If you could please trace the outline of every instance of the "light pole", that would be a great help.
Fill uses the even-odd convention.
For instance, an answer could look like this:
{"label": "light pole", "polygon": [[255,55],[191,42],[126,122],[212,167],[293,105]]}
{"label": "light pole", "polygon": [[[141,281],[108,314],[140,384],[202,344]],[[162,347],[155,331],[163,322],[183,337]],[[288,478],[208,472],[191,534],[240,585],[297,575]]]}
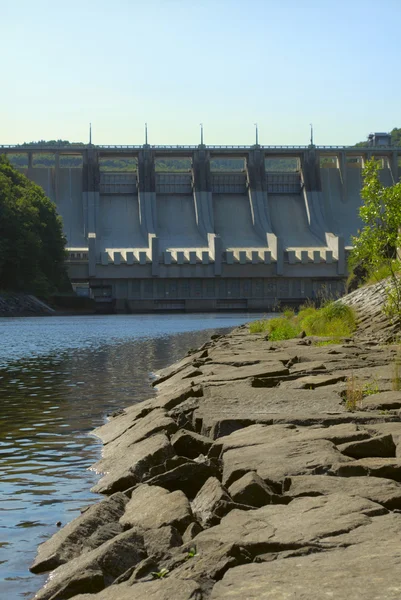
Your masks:
{"label": "light pole", "polygon": [[148,143],[148,134],[147,123],[145,123],[145,144],[147,147]]}
{"label": "light pole", "polygon": [[200,145],[202,146],[204,145],[203,128],[203,123],[200,123],[200,132],[201,138]]}
{"label": "light pole", "polygon": [[258,124],[256,123],[254,123],[255,129],[255,136],[256,140],[255,145],[257,146],[259,145],[258,140]]}

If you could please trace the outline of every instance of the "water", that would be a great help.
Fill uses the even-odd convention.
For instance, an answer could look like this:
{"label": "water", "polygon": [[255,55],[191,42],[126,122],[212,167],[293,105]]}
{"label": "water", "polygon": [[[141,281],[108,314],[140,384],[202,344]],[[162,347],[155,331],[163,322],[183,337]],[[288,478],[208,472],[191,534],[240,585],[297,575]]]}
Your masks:
{"label": "water", "polygon": [[30,597],[42,586],[47,576],[34,576],[27,571],[36,554],[37,545],[57,531],[56,522],[66,523],[79,514],[79,509],[99,498],[89,491],[99,477],[87,468],[98,459],[101,449],[100,441],[90,434],[91,430],[105,422],[107,413],[150,397],[155,393],[149,385],[151,372],[166,366],[182,357],[190,347],[196,347],[208,340],[213,332],[241,324],[258,316],[237,313],[233,314],[171,315],[136,315],[0,319],[0,597],[9,600]]}

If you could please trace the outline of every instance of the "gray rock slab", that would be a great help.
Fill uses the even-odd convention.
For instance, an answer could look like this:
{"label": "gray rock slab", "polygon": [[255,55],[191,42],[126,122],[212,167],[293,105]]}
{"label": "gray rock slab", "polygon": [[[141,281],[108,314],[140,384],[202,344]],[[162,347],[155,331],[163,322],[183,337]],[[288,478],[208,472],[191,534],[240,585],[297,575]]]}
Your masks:
{"label": "gray rock slab", "polygon": [[391,479],[395,481],[401,481],[401,459],[397,458],[364,458],[345,464],[334,464],[330,470],[330,474],[342,477],[361,476],[367,476],[382,477],[387,479]]}
{"label": "gray rock slab", "polygon": [[157,581],[145,582],[139,582],[132,585],[123,584],[111,586],[99,594],[85,594],[76,596],[74,600],[202,600],[203,597],[200,585],[194,581],[168,577]]}
{"label": "gray rock slab", "polygon": [[332,442],[336,445],[370,438],[371,434],[366,430],[356,426],[354,423],[346,423],[327,427],[297,427],[291,424],[275,425],[271,425],[257,424],[242,428],[227,436],[221,437],[214,442],[208,454],[217,457],[228,450],[247,446],[251,446],[281,441],[285,438],[300,439],[325,439]]}
{"label": "gray rock slab", "polygon": [[272,488],[268,486],[258,474],[254,472],[249,472],[235,482],[229,487],[228,491],[232,499],[236,502],[258,508],[271,503],[279,501],[280,499],[274,492]]}
{"label": "gray rock slab", "polygon": [[229,570],[220,582],[214,586],[210,600],[286,600],[307,600],[329,598],[341,600],[398,600],[401,596],[401,547],[393,538],[390,542],[381,542],[377,544],[364,544],[344,549],[275,561],[267,564],[252,564],[239,566]]}
{"label": "gray rock slab", "polygon": [[373,518],[387,512],[382,506],[364,498],[342,494],[331,494],[327,496],[297,498],[287,505],[273,504],[247,512],[238,510],[233,510],[221,520],[220,524],[202,532],[193,540],[199,553],[208,552],[222,544],[232,544],[243,547],[254,556],[267,553],[274,553],[310,546],[323,549],[337,546],[336,541],[325,544],[325,538],[340,533],[345,533],[370,524]]}
{"label": "gray rock slab", "polygon": [[135,489],[132,493],[131,498],[126,506],[125,512],[120,519],[120,523],[125,527],[139,527],[143,529],[155,529],[169,525],[177,529],[180,533],[184,532],[186,528],[193,519],[191,508],[188,500],[183,492],[179,491],[169,492],[164,488],[142,484]]}
{"label": "gray rock slab", "polygon": [[187,430],[181,429],[174,434],[171,439],[171,443],[177,455],[193,459],[200,455],[200,454],[207,455],[209,449],[212,444],[212,440],[196,433]]}
{"label": "gray rock slab", "polygon": [[311,361],[309,362],[303,362],[297,363],[291,366],[290,371],[291,374],[301,374],[314,371],[326,371],[326,365],[320,361]]}
{"label": "gray rock slab", "polygon": [[289,478],[285,483],[286,494],[293,498],[307,496],[328,495],[334,493],[343,493],[362,497],[382,505],[389,510],[401,509],[401,484],[388,479],[375,477],[336,477],[324,475],[314,475],[312,476],[297,476]]}
{"label": "gray rock slab", "polygon": [[219,504],[223,502],[231,502],[231,498],[216,477],[210,477],[201,488],[191,504],[192,511],[194,515],[203,526],[207,526]]}
{"label": "gray rock slab", "polygon": [[124,447],[120,448],[94,465],[95,471],[106,473],[92,489],[91,491],[108,494],[127,489],[140,481],[141,477],[153,466],[164,462],[174,454],[173,449],[166,435],[160,433],[150,437],[133,445],[128,453]]}
{"label": "gray rock slab", "polygon": [[183,540],[180,534],[176,528],[169,525],[154,529],[145,529],[143,532],[144,543],[148,556],[157,561],[163,560],[169,555],[171,550],[181,546],[183,542]]}
{"label": "gray rock slab", "polygon": [[[178,428],[174,420],[162,409],[155,409],[142,418],[137,420],[124,431],[112,439],[107,443],[103,448],[102,455],[104,459],[123,449],[129,451],[131,446],[159,432],[169,435],[173,434]],[[112,420],[110,426],[114,425]]]}
{"label": "gray rock slab", "polygon": [[401,408],[401,391],[387,391],[374,394],[368,396],[363,399],[363,410],[393,410]]}
{"label": "gray rock slab", "polygon": [[301,475],[322,474],[329,471],[333,464],[355,462],[341,454],[331,442],[324,440],[295,440],[290,438],[280,442],[247,447],[229,450],[223,454],[223,485],[228,486],[248,472],[255,471],[266,482],[280,482],[290,475]]}
{"label": "gray rock slab", "polygon": [[94,593],[99,591],[112,584],[114,580],[128,569],[146,557],[142,536],[134,530],[130,530],[121,534],[94,550],[70,561],[55,570],[44,587],[35,595],[35,600],[64,600],[77,594],[89,592]]}
{"label": "gray rock slab", "polygon": [[146,480],[148,484],[162,487],[170,491],[181,490],[188,498],[193,499],[199,491],[208,478],[217,474],[219,469],[209,460],[201,461],[189,461],[179,465],[168,471],[159,474]]}
{"label": "gray rock slab", "polygon": [[360,441],[355,441],[339,445],[338,448],[341,452],[347,456],[358,459],[368,457],[383,457],[381,458],[395,457],[396,446],[391,435],[383,435]]}
{"label": "gray rock slab", "polygon": [[276,361],[270,362],[262,362],[255,364],[237,367],[233,367],[222,365],[205,365],[202,369],[202,373],[205,381],[211,382],[226,381],[231,381],[245,379],[253,377],[261,377],[265,378],[272,377],[281,377],[289,374],[289,369],[283,366],[282,362]]}
{"label": "gray rock slab", "polygon": [[55,534],[48,540],[39,546],[37,556],[30,569],[34,574],[52,570],[83,553],[91,550],[123,531],[118,522],[124,511],[129,498],[121,493],[117,493],[109,498],[95,504]]}

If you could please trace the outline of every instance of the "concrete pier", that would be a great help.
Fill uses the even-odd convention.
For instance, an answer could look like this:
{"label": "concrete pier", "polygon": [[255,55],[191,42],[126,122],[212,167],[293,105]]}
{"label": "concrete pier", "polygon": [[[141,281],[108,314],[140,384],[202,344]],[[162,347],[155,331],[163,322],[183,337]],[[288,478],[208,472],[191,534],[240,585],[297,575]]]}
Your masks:
{"label": "concrete pier", "polygon": [[[371,155],[382,161],[380,176],[386,186],[398,180],[401,148],[387,147],[271,147],[258,145],[249,147],[205,146],[90,146],[0,146],[0,153],[26,155],[27,168],[20,169],[54,201],[63,219],[69,256],[69,272],[73,284],[87,284],[101,304],[113,303],[119,311],[267,309],[278,303],[295,303],[324,294],[342,294],[346,272],[346,260],[352,241],[361,225],[359,214],[362,166]],[[157,171],[157,159],[190,158],[191,168],[186,171]],[[136,170],[112,171],[103,168],[103,161],[110,158],[135,160]],[[222,171],[214,169],[215,159],[242,159],[243,169]],[[47,168],[35,166],[35,155],[54,154],[53,166]],[[76,166],[66,166],[66,157],[75,159]]]}

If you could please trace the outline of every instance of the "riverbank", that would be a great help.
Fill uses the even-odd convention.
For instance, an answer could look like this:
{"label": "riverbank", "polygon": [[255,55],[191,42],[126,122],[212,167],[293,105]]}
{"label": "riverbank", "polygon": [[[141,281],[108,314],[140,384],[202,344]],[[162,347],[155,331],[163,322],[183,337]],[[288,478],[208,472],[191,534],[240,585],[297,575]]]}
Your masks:
{"label": "riverbank", "polygon": [[[103,457],[94,467],[104,474],[93,489],[107,498],[88,509],[41,546],[32,569],[36,573],[55,569],[47,585],[36,595],[37,600],[60,600],[73,597],[82,600],[158,600],[289,599],[334,597],[338,599],[399,599],[401,587],[399,538],[401,531],[401,400],[398,346],[389,343],[396,332],[392,324],[382,323],[378,304],[365,326],[361,317],[373,296],[365,290],[353,303],[362,324],[356,335],[335,345],[310,337],[271,343],[264,334],[251,335],[245,326],[213,339],[177,363],[157,374],[158,397],[124,410],[94,432],[104,441]],[[380,334],[386,344],[377,343]]]}
{"label": "riverbank", "polygon": [[55,311],[37,298],[35,296],[27,294],[10,292],[2,292],[0,295],[0,317],[34,316],[50,316],[56,313]]}

